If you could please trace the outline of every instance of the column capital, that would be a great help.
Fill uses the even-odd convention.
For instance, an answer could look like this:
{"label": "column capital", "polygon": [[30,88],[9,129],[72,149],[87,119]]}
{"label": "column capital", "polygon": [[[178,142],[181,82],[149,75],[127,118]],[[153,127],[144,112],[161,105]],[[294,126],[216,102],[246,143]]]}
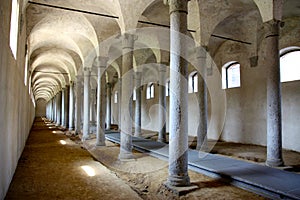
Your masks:
{"label": "column capital", "polygon": [[113,85],[109,82],[107,82],[106,85],[107,88],[109,88]]}
{"label": "column capital", "polygon": [[167,70],[167,66],[170,64],[167,62],[161,62],[159,68],[159,72],[166,72]]}
{"label": "column capital", "polygon": [[100,68],[106,68],[107,66],[107,62],[108,64],[109,57],[101,56],[99,56],[95,58],[94,63],[95,67]]}
{"label": "column capital", "polygon": [[85,69],[84,67],[84,76],[90,76],[91,74],[91,68],[86,67]]}
{"label": "column capital", "polygon": [[163,0],[165,5],[169,5],[169,13],[171,14],[173,12],[183,12],[188,13],[188,9],[187,5],[188,1],[191,1],[189,0]]}
{"label": "column capital", "polygon": [[91,69],[90,67],[84,67],[83,69],[84,73],[85,71],[89,71],[90,73]]}
{"label": "column capital", "polygon": [[81,83],[83,78],[83,76],[81,75],[77,75],[76,78],[76,84]]}
{"label": "column capital", "polygon": [[264,32],[265,38],[277,36],[279,36],[279,27],[282,26],[283,22],[282,22],[278,20],[273,19],[273,20],[268,21],[263,24],[264,26]]}
{"label": "column capital", "polygon": [[194,56],[198,59],[205,59],[207,57],[208,47],[206,46],[198,46],[195,48],[195,52],[196,56]]}
{"label": "column capital", "polygon": [[142,72],[138,71],[137,70],[134,74],[135,81],[136,80],[141,80]]}
{"label": "column capital", "polygon": [[127,33],[125,33],[124,35],[123,33],[122,40],[123,49],[128,49],[126,48],[133,49],[134,47],[134,41],[137,40],[137,36],[133,34]]}

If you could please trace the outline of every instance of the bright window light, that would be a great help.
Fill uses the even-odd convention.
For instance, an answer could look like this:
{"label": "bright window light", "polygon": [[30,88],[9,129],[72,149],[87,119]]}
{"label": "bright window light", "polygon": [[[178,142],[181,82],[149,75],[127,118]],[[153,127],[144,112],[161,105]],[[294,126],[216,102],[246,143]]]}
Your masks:
{"label": "bright window light", "polygon": [[28,54],[27,52],[25,59],[25,65],[24,78],[24,82],[25,86],[27,86],[28,78]]}
{"label": "bright window light", "polygon": [[154,83],[149,83],[147,87],[146,95],[146,99],[150,99],[154,98]]}
{"label": "bright window light", "polygon": [[188,82],[188,93],[193,93],[198,92],[198,76],[197,72],[193,72],[189,75]]}
{"label": "bright window light", "polygon": [[114,98],[114,103],[118,103],[118,91],[115,91]]}
{"label": "bright window light", "polygon": [[11,18],[10,27],[10,47],[12,51],[13,55],[16,60],[17,57],[17,47],[18,37],[18,33],[19,9],[19,5],[18,0],[12,0]]}
{"label": "bright window light", "polygon": [[86,166],[81,166],[81,167],[88,176],[92,177],[96,175],[95,172],[95,171],[92,167],[85,165]]}
{"label": "bright window light", "polygon": [[296,51],[293,51],[285,54],[280,58],[281,82],[287,82],[291,81],[300,80],[300,50]]}
{"label": "bright window light", "polygon": [[136,87],[134,87],[133,92],[133,101],[136,101]]}
{"label": "bright window light", "polygon": [[222,69],[222,87],[223,89],[232,88],[236,88],[241,86],[240,77],[240,65],[239,63],[235,61],[232,61],[225,64]]}

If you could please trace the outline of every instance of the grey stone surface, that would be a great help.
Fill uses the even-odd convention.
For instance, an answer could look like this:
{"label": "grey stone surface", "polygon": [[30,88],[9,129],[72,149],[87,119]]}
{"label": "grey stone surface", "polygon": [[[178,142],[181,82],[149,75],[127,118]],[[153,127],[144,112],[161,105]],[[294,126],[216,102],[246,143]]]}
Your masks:
{"label": "grey stone surface", "polygon": [[[198,167],[198,172],[203,170],[209,172],[208,175],[214,174],[214,175],[224,179],[226,181],[234,183],[235,185],[244,187],[263,195],[275,198],[283,197],[293,199],[300,199],[300,175],[298,174],[289,172],[274,168],[269,167],[262,165],[239,160],[234,159],[219,155],[207,153],[189,149],[188,151],[189,157],[189,162],[188,160],[189,167],[193,166],[193,170]],[[140,150],[147,152],[154,155],[159,154],[159,159],[161,156],[168,157],[169,153],[169,145],[141,138],[133,137],[133,146]],[[106,138],[114,142],[119,143],[120,141],[120,134],[116,132],[112,133],[107,133]]]}

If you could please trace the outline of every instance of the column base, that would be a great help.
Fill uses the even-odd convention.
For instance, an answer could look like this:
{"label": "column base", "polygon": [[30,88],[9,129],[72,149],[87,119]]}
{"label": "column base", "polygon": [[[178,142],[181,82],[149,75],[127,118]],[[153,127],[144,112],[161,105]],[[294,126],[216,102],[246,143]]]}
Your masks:
{"label": "column base", "polygon": [[209,152],[209,150],[207,146],[205,145],[206,146],[200,145],[198,146],[197,144],[196,149],[197,150],[205,152]]}
{"label": "column base", "polygon": [[89,135],[83,135],[82,137],[82,141],[90,140],[91,139]]}
{"label": "column base", "polygon": [[124,161],[129,161],[134,160],[134,156],[133,156],[132,152],[127,152],[121,151],[118,157],[119,160]]}
{"label": "column base", "polygon": [[282,159],[278,159],[274,160],[267,160],[265,164],[267,165],[265,166],[274,167],[280,167],[284,166],[284,163]]}
{"label": "column base", "polygon": [[165,184],[166,186],[171,187],[184,187],[192,185],[190,183],[190,179],[188,175],[182,176],[173,175],[169,175],[169,176]]}
{"label": "column base", "polygon": [[191,184],[188,186],[184,186],[180,187],[176,186],[171,186],[165,182],[164,184],[163,182],[162,188],[164,191],[164,187],[165,188],[169,190],[178,197],[184,195],[189,194],[187,193],[192,192],[200,188],[199,187],[199,186]]}
{"label": "column base", "polygon": [[162,143],[166,143],[168,141],[164,138],[158,138],[157,141]]}
{"label": "column base", "polygon": [[106,146],[105,142],[98,142],[97,141],[96,146]]}

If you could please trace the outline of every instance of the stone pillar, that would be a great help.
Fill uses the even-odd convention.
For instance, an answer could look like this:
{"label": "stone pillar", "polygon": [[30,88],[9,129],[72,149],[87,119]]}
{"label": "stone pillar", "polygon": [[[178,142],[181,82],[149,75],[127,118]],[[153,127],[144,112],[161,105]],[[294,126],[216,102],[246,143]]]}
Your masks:
{"label": "stone pillar", "polygon": [[89,126],[90,108],[90,94],[89,96],[90,90],[90,75],[91,73],[90,68],[86,67],[85,69],[84,67],[84,101],[83,110],[84,114],[83,125],[83,134],[82,139],[83,141],[89,139],[90,125]]}
{"label": "stone pillar", "polygon": [[207,69],[206,62],[207,48],[200,46],[196,48],[196,57],[198,64],[199,68],[198,75],[198,96],[199,116],[199,124],[197,132],[197,144],[196,149],[198,150],[207,151],[207,89],[205,81],[206,79],[206,67]]}
{"label": "stone pillar", "polygon": [[135,110],[135,134],[133,134],[137,137],[140,137],[141,135],[141,96],[142,98],[141,91],[141,72],[135,72],[135,89],[136,93]]}
{"label": "stone pillar", "polygon": [[66,87],[63,92],[63,103],[62,101],[63,107],[63,116],[64,116],[62,124],[63,127],[66,128],[68,127],[69,117],[69,86],[66,86]]}
{"label": "stone pillar", "polygon": [[107,105],[106,110],[107,111],[106,114],[106,129],[109,130],[111,129],[111,94],[112,88],[111,83],[107,83],[106,86],[107,86],[106,90],[107,88],[107,93],[106,97],[107,95],[106,101]]}
{"label": "stone pillar", "polygon": [[121,104],[122,88],[122,78],[119,78],[118,83],[118,129],[120,132],[121,126],[121,112],[122,112],[121,108]]}
{"label": "stone pillar", "polygon": [[187,78],[188,74],[187,70],[187,62],[184,58],[186,53],[185,38],[180,34],[186,34],[187,30],[187,8],[188,0],[167,0],[170,10],[170,49],[171,53],[170,58],[170,123],[169,128],[170,132],[169,147],[169,176],[166,184],[169,186],[186,186],[190,185],[190,179],[188,175],[188,103],[188,82]]}
{"label": "stone pillar", "polygon": [[165,143],[166,141],[166,92],[165,81],[166,66],[163,64],[162,63],[159,69],[159,103],[160,107],[159,112],[159,125],[160,129],[158,135],[158,141],[161,142]]}
{"label": "stone pillar", "polygon": [[104,57],[99,57],[100,61],[100,65],[98,67],[97,90],[97,123],[96,142],[96,146],[105,146],[105,119],[104,121],[105,113],[105,100],[105,77],[104,73],[107,63],[108,58]]}
{"label": "stone pillar", "polygon": [[96,109],[95,104],[96,100],[95,102],[96,98],[96,89],[91,89],[90,100],[90,124],[93,124],[93,126],[96,122]]}
{"label": "stone pillar", "polygon": [[124,34],[123,36],[122,69],[122,84],[121,107],[121,130],[120,134],[121,134],[120,139],[121,141],[119,158],[120,160],[127,159],[133,159],[132,148],[132,93],[133,85],[132,81],[133,75],[133,57],[134,39],[134,35],[128,34]]}
{"label": "stone pillar", "polygon": [[267,156],[266,165],[273,167],[281,166],[283,165],[282,150],[282,128],[281,105],[281,88],[280,73],[279,40],[279,21],[273,20],[272,21],[266,22],[265,25],[266,30],[265,34],[266,56],[266,60],[265,65],[267,69]]}
{"label": "stone pillar", "polygon": [[62,95],[62,91],[59,91],[56,96],[56,126],[60,126],[61,122],[61,106],[62,104],[61,101],[62,103],[61,99]]}
{"label": "stone pillar", "polygon": [[72,82],[70,83],[69,94],[69,124],[68,128],[69,130],[73,130],[74,128],[74,83]]}
{"label": "stone pillar", "polygon": [[81,131],[81,119],[82,101],[82,77],[78,75],[77,74],[76,81],[76,101],[75,124],[75,134],[78,135]]}
{"label": "stone pillar", "polygon": [[63,127],[64,125],[65,114],[64,111],[64,106],[65,98],[64,100],[65,94],[65,88],[62,88],[61,97],[61,121],[60,126]]}
{"label": "stone pillar", "polygon": [[56,123],[57,121],[57,117],[56,119],[57,115],[57,94],[56,94],[53,99],[53,110],[54,108],[53,117],[53,122]]}

